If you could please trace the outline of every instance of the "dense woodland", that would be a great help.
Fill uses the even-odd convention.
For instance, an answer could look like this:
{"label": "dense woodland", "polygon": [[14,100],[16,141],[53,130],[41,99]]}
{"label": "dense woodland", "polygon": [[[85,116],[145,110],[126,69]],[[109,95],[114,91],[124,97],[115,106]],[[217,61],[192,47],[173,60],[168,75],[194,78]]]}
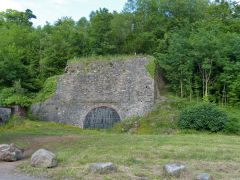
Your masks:
{"label": "dense woodland", "polygon": [[64,69],[68,60],[77,57],[84,57],[100,55],[139,54],[146,54],[154,56],[157,67],[162,68],[162,74],[168,83],[169,89],[178,96],[193,99],[203,100],[229,105],[240,106],[240,6],[237,2],[222,0],[215,1],[201,0],[129,0],[121,12],[110,12],[105,8],[92,12],[89,19],[82,17],[76,22],[68,17],[59,18],[53,25],[48,23],[43,27],[34,27],[30,19],[36,18],[33,11],[28,9],[22,12],[10,9],[0,13],[0,104],[4,105],[19,104],[24,107],[29,107],[37,93],[41,90],[47,78],[64,73]]}

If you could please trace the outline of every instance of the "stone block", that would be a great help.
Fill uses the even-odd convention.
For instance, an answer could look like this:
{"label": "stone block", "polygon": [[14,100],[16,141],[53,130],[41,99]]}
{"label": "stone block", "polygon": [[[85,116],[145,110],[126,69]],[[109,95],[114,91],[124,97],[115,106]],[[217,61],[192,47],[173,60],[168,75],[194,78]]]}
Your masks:
{"label": "stone block", "polygon": [[91,164],[89,167],[89,171],[94,173],[98,172],[96,173],[103,173],[116,172],[116,169],[113,163],[109,162],[105,163],[99,163]]}
{"label": "stone block", "polygon": [[183,175],[187,172],[187,169],[185,165],[179,164],[173,163],[175,164],[166,164],[163,169],[164,171],[164,175],[168,177],[171,176],[169,177],[173,176],[171,177],[177,177],[177,178]]}
{"label": "stone block", "polygon": [[213,176],[209,174],[198,174],[197,176],[196,174],[195,180],[213,180]]}

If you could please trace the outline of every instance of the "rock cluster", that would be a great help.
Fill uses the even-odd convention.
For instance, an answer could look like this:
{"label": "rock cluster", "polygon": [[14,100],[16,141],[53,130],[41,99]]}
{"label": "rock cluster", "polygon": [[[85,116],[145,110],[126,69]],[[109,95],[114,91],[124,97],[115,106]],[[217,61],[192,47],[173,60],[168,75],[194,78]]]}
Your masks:
{"label": "rock cluster", "polygon": [[[50,168],[57,166],[57,159],[55,154],[47,150],[44,149],[40,149],[34,153],[31,157],[31,164],[33,167],[37,167]],[[4,161],[11,162],[23,159],[24,149],[20,148],[14,144],[7,145],[9,144],[3,144],[1,145],[0,146],[0,161]],[[184,176],[187,172],[187,168],[185,165],[177,163],[171,163],[173,164],[168,164],[164,165],[163,169],[164,175],[165,177],[170,178],[172,177],[177,178]],[[103,163],[98,163],[90,164],[88,170],[89,168],[89,172],[94,173],[101,173],[99,174],[107,173],[116,172],[116,168],[113,163],[109,162],[101,162]],[[194,179],[195,180],[213,180],[213,176],[209,174],[197,174]],[[149,179],[146,177],[141,177],[137,179],[147,179]]]}
{"label": "rock cluster", "polygon": [[[31,165],[35,167],[40,167],[49,168],[57,166],[57,160],[56,155],[51,152],[44,149],[40,149],[34,153],[31,158]],[[23,159],[24,155],[24,149],[19,147],[14,144],[9,144],[11,145],[5,144],[1,144],[0,147],[0,161],[12,162],[15,161]]]}
{"label": "rock cluster", "polygon": [[9,144],[4,144],[0,145],[0,161],[4,161],[11,162],[19,160],[23,158],[24,149],[21,148],[13,144],[7,145]]}
{"label": "rock cluster", "polygon": [[[187,169],[185,165],[180,164],[176,163],[172,163],[174,164],[166,164],[163,168],[165,177],[169,178],[170,177],[178,178],[182,176],[187,173]],[[213,180],[213,176],[209,174],[197,174],[194,179],[195,180]]]}

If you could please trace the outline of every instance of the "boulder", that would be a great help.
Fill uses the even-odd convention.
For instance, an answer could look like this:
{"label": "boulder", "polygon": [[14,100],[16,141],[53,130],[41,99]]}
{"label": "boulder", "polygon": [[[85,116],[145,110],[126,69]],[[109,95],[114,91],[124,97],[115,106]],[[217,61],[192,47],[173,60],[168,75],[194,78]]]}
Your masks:
{"label": "boulder", "polygon": [[196,174],[195,180],[213,180],[213,176],[209,174],[198,174],[197,176]]}
{"label": "boulder", "polygon": [[38,167],[51,168],[57,166],[57,160],[56,155],[49,151],[44,149],[40,149],[34,153],[31,157],[31,165],[34,167]]}
{"label": "boulder", "polygon": [[23,158],[24,149],[19,147],[14,144],[9,144],[11,145],[6,144],[2,144],[1,146],[0,144],[0,161],[4,161],[11,162],[19,160]]}
{"label": "boulder", "polygon": [[175,164],[166,164],[163,169],[164,171],[165,176],[168,176],[166,177],[170,176],[177,177],[177,178],[186,173],[187,169],[186,166],[182,165],[183,164],[179,164],[173,163]]}
{"label": "boulder", "polygon": [[89,167],[89,171],[92,172],[104,173],[111,172],[115,172],[116,170],[116,169],[113,163],[109,162],[105,163],[99,163],[91,164]]}

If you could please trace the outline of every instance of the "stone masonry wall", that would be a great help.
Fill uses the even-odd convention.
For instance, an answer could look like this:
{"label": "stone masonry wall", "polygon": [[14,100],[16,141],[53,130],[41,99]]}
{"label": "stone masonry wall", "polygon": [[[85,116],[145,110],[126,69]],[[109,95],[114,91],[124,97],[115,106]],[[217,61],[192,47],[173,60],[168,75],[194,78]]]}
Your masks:
{"label": "stone masonry wall", "polygon": [[54,96],[42,103],[37,103],[31,107],[32,114],[33,114],[44,120],[49,121],[83,127],[86,115],[92,110],[97,107],[105,106],[114,109],[119,115],[121,120],[135,116],[141,116],[150,111],[154,102],[154,81],[150,76],[145,67],[149,63],[150,59],[145,57],[137,58],[126,60],[96,61],[85,63],[76,63],[68,65],[68,73],[59,77],[57,88]]}
{"label": "stone masonry wall", "polygon": [[8,108],[0,107],[0,124],[6,122],[9,118],[10,117],[12,112],[11,108]]}

